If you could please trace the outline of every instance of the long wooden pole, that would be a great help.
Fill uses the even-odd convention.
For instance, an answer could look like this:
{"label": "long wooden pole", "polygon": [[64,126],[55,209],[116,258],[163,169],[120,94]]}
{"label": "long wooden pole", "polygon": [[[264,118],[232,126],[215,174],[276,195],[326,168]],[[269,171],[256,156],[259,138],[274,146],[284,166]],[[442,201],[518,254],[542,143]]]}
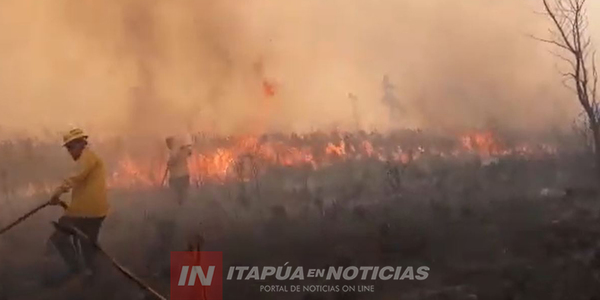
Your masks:
{"label": "long wooden pole", "polygon": [[[8,231],[17,225],[21,223],[27,219],[41,210],[48,206],[51,206],[51,201],[48,201],[36,207],[8,225],[0,229],[0,235],[1,235]],[[65,209],[67,208],[67,205],[63,202],[62,201],[58,204],[61,206]]]}

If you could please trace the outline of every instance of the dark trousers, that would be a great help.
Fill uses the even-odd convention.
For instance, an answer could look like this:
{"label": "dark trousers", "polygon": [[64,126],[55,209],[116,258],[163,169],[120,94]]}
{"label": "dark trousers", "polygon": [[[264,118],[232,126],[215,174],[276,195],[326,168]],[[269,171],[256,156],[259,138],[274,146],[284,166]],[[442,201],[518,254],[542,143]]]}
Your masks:
{"label": "dark trousers", "polygon": [[[82,256],[87,268],[95,270],[94,258],[96,254],[96,249],[87,241],[81,241],[77,238],[57,230],[51,235],[50,240],[56,248],[64,261],[72,272],[78,272],[81,270],[80,261],[80,255]],[[59,224],[74,227],[78,229],[86,235],[92,241],[97,242],[100,229],[105,217],[90,218],[62,216],[58,221]]]}

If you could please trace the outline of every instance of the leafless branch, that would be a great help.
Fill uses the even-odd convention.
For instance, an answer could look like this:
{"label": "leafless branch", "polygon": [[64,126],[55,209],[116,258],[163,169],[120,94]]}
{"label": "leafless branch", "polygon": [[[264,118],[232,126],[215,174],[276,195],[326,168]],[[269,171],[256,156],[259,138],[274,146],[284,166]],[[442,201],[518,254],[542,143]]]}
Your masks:
{"label": "leafless branch", "polygon": [[558,53],[551,51],[550,53],[561,60],[569,64],[571,68],[575,69],[575,64],[572,59],[570,59]]}
{"label": "leafless branch", "polygon": [[554,40],[551,40],[539,38],[532,35],[530,35],[530,37],[538,41],[546,43],[552,44],[565,50],[570,51],[569,47]]}
{"label": "leafless branch", "polygon": [[575,50],[573,46],[569,41],[564,29],[561,25],[561,23],[557,18],[555,13],[551,8],[547,1],[548,0],[543,0],[543,3],[546,11],[554,23],[556,25],[557,29],[562,37],[563,41],[565,42],[566,46],[571,52],[575,52]]}
{"label": "leafless branch", "polygon": [[[564,87],[574,92],[576,92],[576,91],[573,87],[568,84],[568,82],[569,82],[573,81],[571,80],[571,76],[567,76],[569,77],[564,78],[561,82]],[[568,73],[567,75],[569,75]]]}

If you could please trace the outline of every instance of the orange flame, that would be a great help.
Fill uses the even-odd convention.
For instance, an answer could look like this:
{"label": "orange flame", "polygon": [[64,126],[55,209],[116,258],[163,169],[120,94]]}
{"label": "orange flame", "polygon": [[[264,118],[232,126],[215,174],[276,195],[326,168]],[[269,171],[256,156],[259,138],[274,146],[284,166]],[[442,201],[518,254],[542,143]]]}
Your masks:
{"label": "orange flame", "polygon": [[[348,161],[368,158],[383,161],[391,160],[404,164],[420,159],[424,154],[435,155],[442,157],[452,157],[466,152],[485,157],[515,154],[522,155],[532,155],[536,153],[555,153],[556,149],[545,145],[539,149],[526,145],[509,148],[505,147],[492,132],[474,132],[459,137],[459,148],[442,150],[420,146],[406,148],[396,145],[392,148],[375,147],[370,140],[359,140],[355,143],[347,142],[340,136],[332,137],[337,141],[331,141],[322,146],[312,145],[292,146],[285,142],[270,140],[264,141],[255,136],[243,136],[230,139],[234,143],[213,150],[195,151],[188,162],[191,182],[200,185],[211,182],[221,184],[231,181],[240,180],[245,181],[262,174],[270,167],[275,166],[318,169],[325,167],[336,161]],[[124,155],[109,174],[108,185],[114,189],[128,189],[153,188],[162,186],[166,167],[166,158],[158,161]],[[29,184],[19,189],[20,195],[30,195],[49,192],[53,186],[47,184],[40,186]],[[300,136],[298,140],[305,141],[304,137]]]}
{"label": "orange flame", "polygon": [[499,142],[496,138],[492,132],[476,132],[465,135],[461,137],[462,144],[466,150],[475,152],[483,156],[497,155],[503,152]]}

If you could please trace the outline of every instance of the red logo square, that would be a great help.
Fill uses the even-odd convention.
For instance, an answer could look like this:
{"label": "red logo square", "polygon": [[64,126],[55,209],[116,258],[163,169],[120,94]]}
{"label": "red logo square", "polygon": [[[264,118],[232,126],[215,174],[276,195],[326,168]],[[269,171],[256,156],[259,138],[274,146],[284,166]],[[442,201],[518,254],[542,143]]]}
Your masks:
{"label": "red logo square", "polygon": [[170,299],[175,300],[222,300],[223,280],[222,252],[171,252],[170,257],[170,293]]}

